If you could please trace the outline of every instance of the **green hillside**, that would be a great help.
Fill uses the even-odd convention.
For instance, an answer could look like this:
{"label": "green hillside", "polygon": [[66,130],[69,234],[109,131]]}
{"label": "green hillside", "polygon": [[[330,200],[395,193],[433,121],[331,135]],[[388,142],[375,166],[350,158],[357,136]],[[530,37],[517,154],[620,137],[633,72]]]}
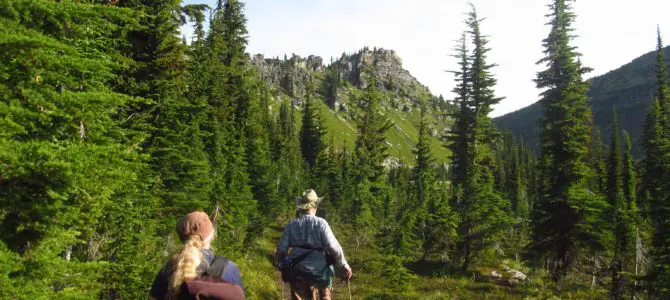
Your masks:
{"label": "green hillside", "polygon": [[[617,69],[600,76],[590,79],[590,87],[587,94],[590,98],[594,118],[594,123],[602,132],[604,143],[608,145],[611,132],[610,124],[613,105],[617,107],[621,128],[629,132],[632,138],[636,156],[641,156],[641,146],[642,128],[647,111],[652,98],[655,85],[655,52],[650,52]],[[537,149],[539,132],[538,120],[543,114],[542,106],[538,102],[527,107],[494,119],[495,123],[501,128],[507,129],[523,139]],[[670,68],[670,47],[664,47],[666,63]]]}
{"label": "green hillside", "polygon": [[[451,125],[451,121],[443,116],[451,109],[450,105],[441,98],[433,95],[403,68],[400,60],[392,50],[378,49],[371,50],[367,47],[355,53],[346,55],[326,66],[322,65],[321,58],[312,55],[306,58],[295,55],[282,60],[275,58],[267,59],[257,55],[253,58],[253,64],[260,76],[273,91],[275,102],[272,109],[277,109],[281,101],[292,103],[298,115],[297,121],[300,122],[301,103],[306,96],[309,83],[317,89],[312,96],[318,98],[327,127],[327,142],[333,137],[337,146],[342,147],[345,143],[351,150],[355,142],[357,126],[356,118],[360,110],[358,99],[362,99],[363,91],[367,84],[365,80],[366,76],[360,73],[370,72],[378,77],[378,85],[382,92],[382,109],[394,125],[387,133],[390,156],[410,165],[414,162],[413,148],[417,142],[419,118],[419,104],[422,100],[428,103],[431,111],[431,137],[435,156],[438,161],[445,162],[449,156],[449,150],[444,147],[441,141],[445,128]],[[337,85],[336,92],[331,91],[333,85]],[[368,68],[358,66],[368,64]]]}

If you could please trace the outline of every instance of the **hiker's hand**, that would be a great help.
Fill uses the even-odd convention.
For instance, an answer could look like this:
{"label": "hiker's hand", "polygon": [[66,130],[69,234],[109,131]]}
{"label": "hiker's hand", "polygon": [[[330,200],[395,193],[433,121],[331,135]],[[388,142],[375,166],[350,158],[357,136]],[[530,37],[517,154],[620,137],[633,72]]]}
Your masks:
{"label": "hiker's hand", "polygon": [[351,268],[347,266],[347,267],[344,268],[344,279],[347,281],[349,281],[353,275]]}

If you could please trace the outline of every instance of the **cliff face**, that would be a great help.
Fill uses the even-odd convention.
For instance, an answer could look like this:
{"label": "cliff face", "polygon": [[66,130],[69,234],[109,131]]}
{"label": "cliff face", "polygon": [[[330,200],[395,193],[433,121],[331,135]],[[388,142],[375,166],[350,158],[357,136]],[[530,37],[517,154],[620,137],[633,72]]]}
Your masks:
{"label": "cliff face", "polygon": [[310,55],[306,59],[294,54],[289,58],[285,58],[281,60],[277,58],[264,58],[262,54],[257,54],[252,59],[252,64],[256,69],[261,79],[269,84],[280,87],[285,93],[292,97],[297,98],[303,97],[306,91],[309,80],[316,73],[320,73],[324,71],[323,59],[318,56]]}
{"label": "cliff face", "polygon": [[252,59],[252,63],[263,80],[278,87],[289,96],[298,100],[305,96],[310,79],[316,91],[322,94],[331,108],[337,110],[346,110],[350,88],[365,89],[369,86],[371,78],[376,78],[378,89],[387,93],[383,105],[407,111],[417,106],[421,99],[437,103],[439,99],[431,94],[428,88],[419,83],[402,65],[402,61],[393,50],[375,49],[371,50],[367,47],[351,55],[344,54],[338,59],[325,66],[321,57],[312,55],[304,58],[294,54],[289,58],[280,59],[276,58],[266,58],[259,54],[255,55]]}

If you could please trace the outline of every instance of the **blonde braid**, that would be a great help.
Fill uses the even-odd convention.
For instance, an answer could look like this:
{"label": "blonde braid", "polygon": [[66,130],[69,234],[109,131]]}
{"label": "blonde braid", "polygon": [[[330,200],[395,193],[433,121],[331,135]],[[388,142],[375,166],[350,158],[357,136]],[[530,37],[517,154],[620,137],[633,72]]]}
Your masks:
{"label": "blonde braid", "polygon": [[178,251],[172,258],[172,273],[169,282],[169,295],[176,296],[179,294],[181,284],[186,280],[192,279],[198,276],[198,268],[203,258],[201,250],[204,248],[206,243],[197,235],[191,235]]}

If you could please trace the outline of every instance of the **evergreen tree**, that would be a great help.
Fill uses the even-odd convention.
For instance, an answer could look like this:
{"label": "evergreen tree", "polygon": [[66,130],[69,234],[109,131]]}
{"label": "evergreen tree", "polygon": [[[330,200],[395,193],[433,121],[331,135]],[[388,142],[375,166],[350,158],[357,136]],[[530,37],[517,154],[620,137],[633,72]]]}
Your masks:
{"label": "evergreen tree", "polygon": [[241,243],[245,242],[250,217],[255,208],[248,172],[247,139],[249,127],[247,122],[253,110],[257,90],[248,68],[245,50],[247,42],[243,4],[234,0],[219,1],[211,23],[210,31],[207,40],[208,54],[208,84],[203,96],[207,97],[208,102],[206,128],[209,134],[206,145],[210,155],[211,174],[214,184],[210,198],[214,209],[213,220],[219,228],[219,233],[216,243],[232,253],[243,248]]}
{"label": "evergreen tree", "polygon": [[305,164],[300,152],[300,144],[296,129],[295,110],[287,101],[281,103],[279,114],[277,117],[277,132],[274,144],[273,154],[274,159],[277,163],[278,172],[277,177],[277,199],[278,209],[274,211],[273,216],[284,212],[289,219],[292,215],[294,206],[292,200],[295,196],[300,194],[305,188],[303,183],[305,179]]}
{"label": "evergreen tree", "polygon": [[[249,118],[246,122],[246,139],[247,143],[246,156],[246,163],[248,167],[249,181],[254,199],[257,201],[257,212],[253,213],[250,219],[249,229],[246,249],[254,239],[262,236],[266,226],[269,226],[274,220],[271,210],[276,208],[276,196],[274,188],[275,177],[273,172],[275,168],[271,163],[270,140],[267,128],[269,118],[267,93],[264,86],[260,87],[256,86],[255,89],[257,93],[250,95],[249,114]],[[259,81],[256,85],[263,85]]]}
{"label": "evergreen tree", "polygon": [[357,139],[355,144],[354,171],[355,187],[351,210],[357,246],[368,242],[374,231],[373,213],[381,209],[381,200],[388,192],[384,182],[385,168],[383,164],[387,156],[386,133],[393,124],[380,111],[380,95],[376,88],[376,80],[374,78],[361,102],[363,111],[359,118]]}
{"label": "evergreen tree", "polygon": [[453,128],[446,137],[448,147],[452,153],[451,165],[452,173],[451,179],[453,185],[457,190],[461,188],[466,181],[467,171],[471,158],[468,146],[471,142],[472,117],[470,96],[471,82],[468,76],[470,72],[470,61],[468,55],[467,40],[466,35],[464,32],[459,42],[459,46],[455,48],[456,54],[453,56],[458,58],[460,70],[451,72],[456,76],[456,86],[453,91],[457,95],[454,101],[458,106],[458,111],[450,115],[455,121]]}
{"label": "evergreen tree", "polygon": [[[117,74],[125,71],[124,56],[117,43],[126,37],[127,29],[134,28],[135,16],[128,10],[97,5],[37,0],[2,0],[0,12],[0,87],[0,235],[0,298],[56,299],[61,298],[94,298],[111,293],[130,298],[139,296],[133,289],[142,289],[148,285],[146,277],[157,261],[155,222],[142,220],[155,218],[156,199],[148,192],[151,182],[146,156],[140,154],[137,145],[142,143],[146,135],[122,126],[125,110],[147,104],[144,100],[114,92]],[[115,271],[127,275],[122,279]],[[110,237],[114,243],[104,243]],[[117,239],[122,235],[126,240]]]}
{"label": "evergreen tree", "polygon": [[599,128],[595,126],[593,128],[593,135],[590,154],[591,160],[591,165],[594,171],[594,175],[591,181],[590,187],[592,190],[602,194],[606,193],[607,174],[606,163],[606,148],[602,141],[601,132]]}
{"label": "evergreen tree", "polygon": [[415,221],[406,223],[413,225],[416,232],[415,236],[419,238],[422,251],[421,260],[425,260],[434,252],[441,252],[447,248],[454,239],[456,226],[458,222],[458,216],[452,213],[448,204],[444,199],[445,189],[441,188],[436,172],[437,168],[436,161],[432,154],[429,129],[428,108],[427,103],[422,102],[420,115],[419,132],[418,140],[414,150],[416,161],[415,166],[412,172],[411,188],[413,200],[413,207],[405,208],[406,212],[415,214]]}
{"label": "evergreen tree", "polygon": [[668,84],[663,55],[663,46],[659,29],[657,44],[657,90],[649,112],[647,116],[644,131],[643,144],[645,151],[643,181],[642,187],[644,206],[648,208],[651,219],[651,224],[653,229],[652,242],[652,289],[651,294],[660,298],[667,298],[670,294],[670,233],[670,223],[667,217],[670,212],[670,161],[670,139],[667,134],[670,130],[670,89]]}
{"label": "evergreen tree", "polygon": [[475,256],[482,250],[488,249],[499,241],[498,236],[512,221],[505,210],[509,207],[494,188],[495,154],[491,143],[497,138],[497,133],[488,114],[492,111],[492,106],[500,101],[494,94],[495,79],[489,71],[496,65],[489,65],[486,61],[486,53],[490,50],[487,46],[488,40],[480,33],[480,20],[473,6],[466,22],[469,28],[473,46],[472,54],[468,55],[464,38],[460,41],[462,45],[457,48],[461,70],[456,72],[457,82],[456,91],[458,95],[457,101],[460,107],[459,112],[455,114],[456,130],[449,138],[451,142],[450,147],[454,156],[454,167],[452,183],[454,187],[454,205],[460,217],[459,232],[461,255],[463,259],[462,269],[466,270]]}
{"label": "evergreen tree", "polygon": [[311,170],[315,168],[317,163],[317,159],[326,148],[323,138],[325,137],[325,126],[321,120],[320,107],[318,104],[313,102],[312,87],[308,88],[302,116],[302,125],[300,131],[300,142],[302,155]]}
{"label": "evergreen tree", "polygon": [[604,250],[604,242],[599,239],[605,235],[602,214],[606,204],[601,198],[588,189],[588,181],[593,171],[588,161],[591,126],[591,112],[585,95],[587,87],[581,76],[589,70],[582,66],[578,59],[579,55],[570,44],[572,27],[575,17],[569,0],[554,0],[551,7],[550,20],[551,31],[544,41],[545,55],[538,63],[547,65],[547,69],[538,73],[536,81],[538,88],[543,89],[541,102],[545,108],[544,117],[541,121],[541,154],[540,165],[541,171],[540,196],[538,202],[534,207],[532,241],[531,249],[548,260],[552,277],[555,281],[565,277],[578,258]]}
{"label": "evergreen tree", "polygon": [[613,109],[612,130],[610,149],[608,160],[607,199],[611,209],[610,219],[613,225],[614,237],[615,238],[613,260],[611,265],[612,275],[612,297],[615,299],[623,299],[623,282],[620,274],[626,266],[625,264],[630,257],[634,235],[630,218],[629,207],[624,192],[623,163],[621,151],[622,150],[619,134],[618,116],[615,108]]}

